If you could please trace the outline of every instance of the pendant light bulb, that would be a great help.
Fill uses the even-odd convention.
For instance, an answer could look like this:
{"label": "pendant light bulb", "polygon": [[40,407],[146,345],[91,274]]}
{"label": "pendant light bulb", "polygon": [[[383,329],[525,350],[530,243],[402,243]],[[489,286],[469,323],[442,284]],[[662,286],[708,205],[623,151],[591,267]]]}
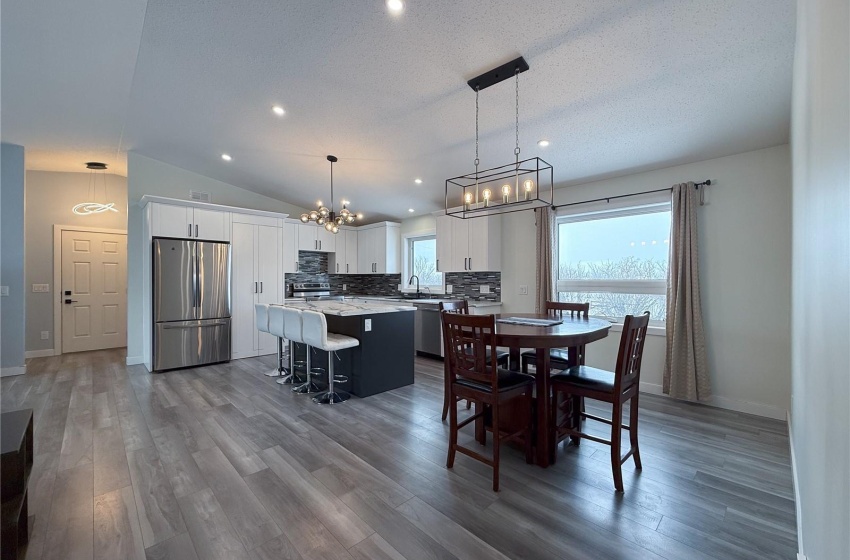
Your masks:
{"label": "pendant light bulb", "polygon": [[310,221],[310,216],[308,215],[309,214],[303,213],[300,218],[300,220],[302,223],[306,223]]}
{"label": "pendant light bulb", "polygon": [[334,222],[328,221],[324,223],[324,228],[328,231],[332,231],[335,226]]}

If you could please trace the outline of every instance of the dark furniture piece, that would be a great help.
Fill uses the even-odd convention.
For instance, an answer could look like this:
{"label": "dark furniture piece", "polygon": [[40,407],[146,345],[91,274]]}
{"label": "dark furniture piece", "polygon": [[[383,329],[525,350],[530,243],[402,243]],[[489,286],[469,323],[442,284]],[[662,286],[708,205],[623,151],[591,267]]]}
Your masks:
{"label": "dark furniture piece", "polygon": [[0,548],[3,560],[20,558],[28,539],[28,490],[27,486],[33,463],[33,413],[32,408],[9,412],[5,412],[0,415],[0,446],[2,452],[0,456],[0,494],[2,501]]}
{"label": "dark furniture piece", "polygon": [[[444,301],[439,303],[439,312],[459,313],[465,315],[469,315],[469,309],[467,300],[457,300],[453,301]],[[450,402],[449,395],[448,372],[447,365],[448,361],[444,359],[444,377],[445,381],[444,398],[442,413],[442,420],[445,421],[447,417]],[[496,356],[499,366],[508,369],[509,353],[504,351],[496,351]],[[471,401],[467,400],[467,409],[471,408]],[[486,348],[488,361],[490,349]]]}
{"label": "dark furniture piece", "polygon": [[[497,322],[501,315],[497,315],[494,345],[510,348],[510,369],[519,370],[520,348],[536,348],[537,369],[534,376],[536,381],[535,418],[535,463],[544,468],[554,461],[554,432],[551,428],[550,373],[550,357],[549,350],[553,348],[568,348],[570,356],[578,355],[572,349],[584,346],[594,341],[607,337],[611,325],[608,321],[593,318],[585,319],[564,317],[560,324],[549,327],[521,325]],[[522,314],[514,313],[503,315],[507,317],[524,317],[542,319],[550,318],[544,314]],[[476,434],[480,441],[485,426],[483,418],[476,423]]]}
{"label": "dark furniture piece", "polygon": [[[565,316],[572,318],[588,319],[589,313],[590,303],[578,303],[551,301],[546,301],[546,308],[547,316],[561,318]],[[571,360],[568,349],[559,348],[550,350],[550,367],[554,369],[565,370],[572,364],[577,363],[583,365],[585,357],[584,354],[585,346],[575,347],[578,355]],[[529,365],[536,365],[536,351],[530,350],[521,353],[521,362],[522,372],[528,373],[529,369]]]}
{"label": "dark furniture piece", "polygon": [[[449,379],[449,402],[454,403],[461,397],[476,402],[476,413],[459,424],[457,406],[450,406],[450,436],[447,463],[447,468],[453,468],[456,452],[460,452],[493,467],[493,491],[499,490],[500,445],[504,442],[521,438],[524,442],[527,462],[532,462],[532,398],[534,379],[530,376],[517,372],[506,370],[498,366],[493,334],[496,329],[494,315],[475,316],[441,312],[446,360]],[[474,450],[458,444],[458,430],[484,415],[486,409],[489,413],[493,438],[493,458],[488,458]],[[500,421],[500,407],[512,401],[519,401],[526,420],[516,431],[504,433]]]}
{"label": "dark furniture piece", "polygon": [[[561,392],[574,399],[584,397],[611,403],[613,411],[611,420],[585,413],[573,402],[572,408],[573,418],[561,425],[557,424],[553,415],[556,443],[569,435],[577,446],[581,437],[611,446],[611,462],[615,487],[618,492],[623,492],[622,465],[629,457],[633,457],[637,470],[642,468],[638,444],[638,408],[640,375],[642,356],[649,319],[649,312],[639,316],[625,316],[615,371],[611,372],[582,365],[573,366],[564,372],[552,376],[553,402]],[[581,423],[583,419],[591,419],[611,425],[611,439],[607,440],[582,432]],[[629,430],[630,450],[625,456],[620,456],[621,429]],[[630,400],[630,425],[622,424],[623,405]]]}

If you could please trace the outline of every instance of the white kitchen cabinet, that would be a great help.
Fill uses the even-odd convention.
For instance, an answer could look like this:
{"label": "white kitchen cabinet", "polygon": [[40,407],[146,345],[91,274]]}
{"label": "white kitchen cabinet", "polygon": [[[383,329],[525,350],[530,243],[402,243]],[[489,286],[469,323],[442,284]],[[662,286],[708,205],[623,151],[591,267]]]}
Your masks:
{"label": "white kitchen cabinet", "polygon": [[156,203],[151,203],[151,235],[158,237],[169,237],[198,239],[216,241],[230,241],[230,212],[198,208],[174,204]]}
{"label": "white kitchen cabinet", "polygon": [[335,245],[335,252],[329,270],[330,274],[357,274],[358,266],[357,260],[358,256],[358,232],[354,229],[342,229],[336,234]]}
{"label": "white kitchen cabinet", "polygon": [[389,222],[367,226],[361,226],[358,230],[358,274],[397,274],[401,272],[400,266],[401,262],[400,251],[401,247],[400,224]]}
{"label": "white kitchen cabinet", "polygon": [[449,215],[436,216],[436,270],[439,272],[445,272],[451,270],[453,266],[452,261],[452,239],[453,241],[452,230],[453,222],[457,220]]}
{"label": "white kitchen cabinet", "polygon": [[437,258],[441,260],[439,270],[443,272],[496,271],[501,270],[501,216],[486,216],[468,219],[459,219],[441,215],[437,220]]}
{"label": "white kitchen cabinet", "polygon": [[335,234],[324,229],[324,226],[320,226],[313,224],[298,224],[298,249],[303,251],[326,252],[334,252],[336,243],[335,240]]}
{"label": "white kitchen cabinet", "polygon": [[276,353],[276,338],[267,333],[260,332],[256,327],[255,303],[273,304],[281,302],[283,298],[281,293],[283,281],[282,262],[283,255],[281,249],[283,234],[283,229],[274,225],[265,225],[253,223],[243,223],[251,220],[240,218],[232,223],[232,280],[231,287],[232,357],[235,359]]}
{"label": "white kitchen cabinet", "polygon": [[293,222],[284,222],[282,229],[282,246],[281,250],[282,264],[282,273],[294,273],[298,272],[298,229],[299,225]]}

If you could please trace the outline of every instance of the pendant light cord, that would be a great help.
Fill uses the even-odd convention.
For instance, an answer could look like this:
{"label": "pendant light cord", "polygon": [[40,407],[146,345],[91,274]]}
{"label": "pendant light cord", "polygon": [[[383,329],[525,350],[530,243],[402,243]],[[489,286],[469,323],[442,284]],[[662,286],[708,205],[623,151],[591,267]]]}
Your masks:
{"label": "pendant light cord", "polygon": [[518,124],[519,118],[519,78],[520,72],[519,68],[516,68],[515,73],[515,79],[516,113],[515,128],[516,140],[515,153],[517,164],[519,161],[520,150],[519,143],[519,128]]}
{"label": "pendant light cord", "polygon": [[479,87],[476,87],[475,108],[475,134],[476,138],[475,153],[475,158],[474,162],[476,170],[476,176],[477,178],[479,163],[480,163],[479,156]]}
{"label": "pendant light cord", "polygon": [[330,170],[330,176],[331,198],[331,209],[330,207],[331,214],[333,214],[334,206],[334,201],[333,203],[334,198],[333,187],[333,161],[331,161]]}

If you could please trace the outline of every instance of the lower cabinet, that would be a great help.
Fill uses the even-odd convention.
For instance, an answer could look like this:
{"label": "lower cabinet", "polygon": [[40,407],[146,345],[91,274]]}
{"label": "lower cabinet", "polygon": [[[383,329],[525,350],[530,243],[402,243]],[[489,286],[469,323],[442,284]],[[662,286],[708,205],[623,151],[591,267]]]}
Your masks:
{"label": "lower cabinet", "polygon": [[271,354],[277,352],[277,341],[272,335],[258,331],[256,327],[255,303],[273,304],[282,302],[283,267],[282,256],[282,228],[275,225],[267,225],[239,222],[235,215],[232,227],[232,280],[231,284],[232,302],[232,355],[234,359]]}

